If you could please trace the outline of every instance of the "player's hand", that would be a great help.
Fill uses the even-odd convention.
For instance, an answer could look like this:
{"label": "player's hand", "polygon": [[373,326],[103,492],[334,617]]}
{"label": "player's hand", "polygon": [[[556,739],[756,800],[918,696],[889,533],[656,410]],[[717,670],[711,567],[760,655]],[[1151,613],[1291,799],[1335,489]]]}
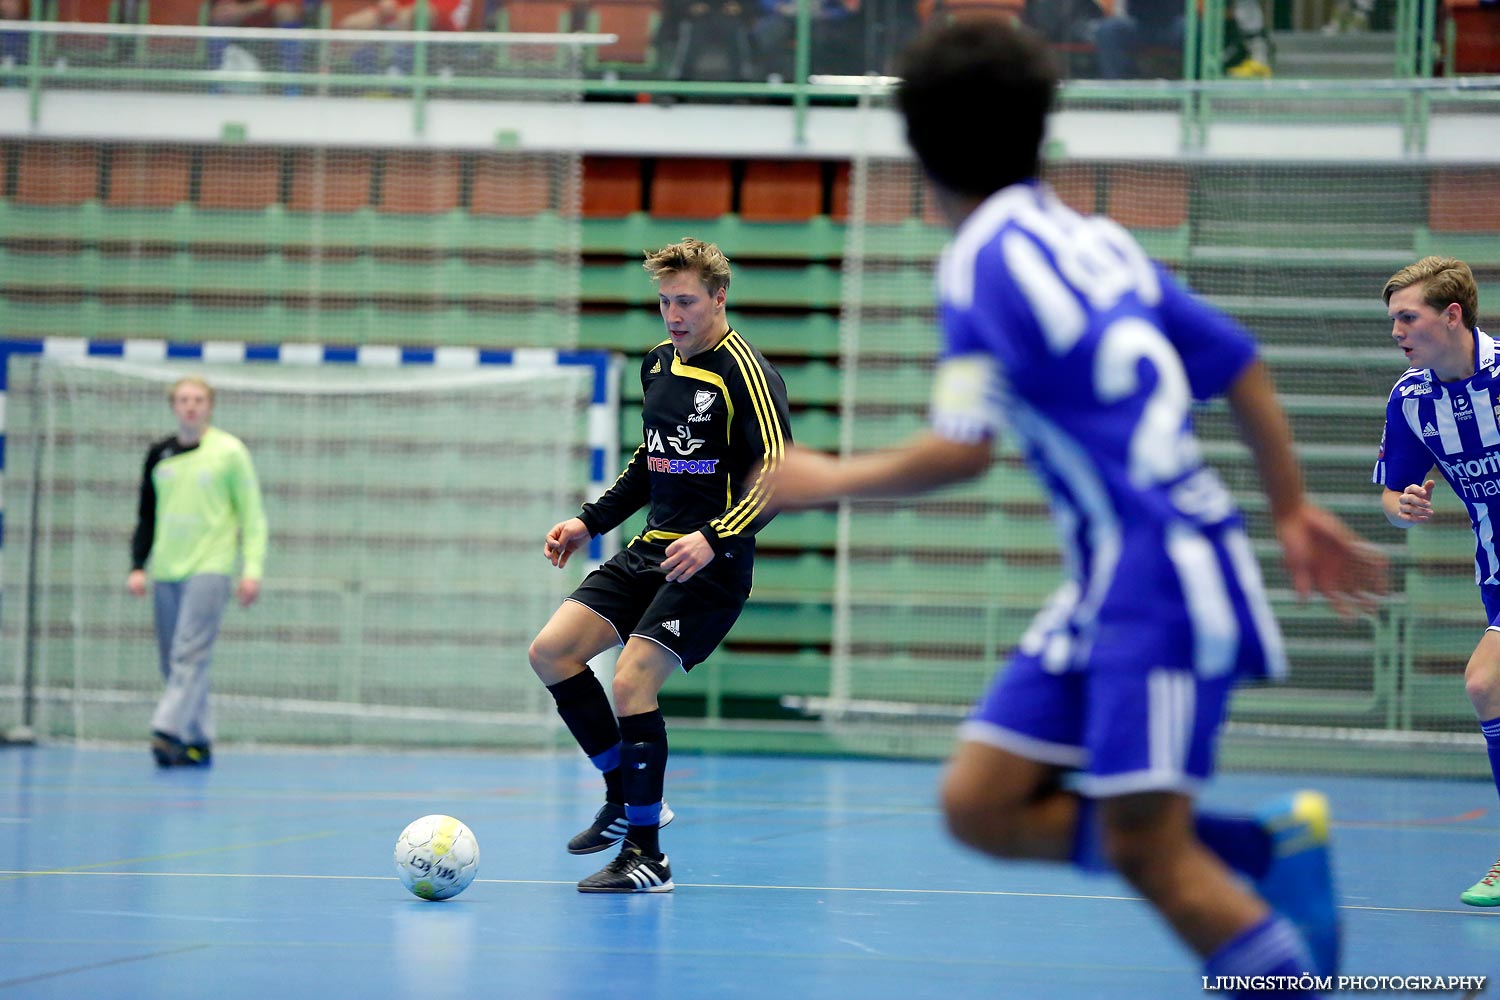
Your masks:
{"label": "player's hand", "polygon": [[1416,523],[1421,523],[1430,520],[1434,512],[1431,499],[1436,480],[1427,480],[1421,485],[1408,485],[1400,495],[1398,501],[1398,515],[1401,520]]}
{"label": "player's hand", "polygon": [[574,517],[557,524],[548,532],[544,545],[544,554],[555,567],[560,568],[565,566],[571,554],[589,541],[591,536],[587,527],[580,518]]}
{"label": "player's hand", "polygon": [[142,597],[146,594],[147,586],[147,579],[144,571],[139,569],[131,571],[127,579],[127,588],[129,593],[137,598]]}
{"label": "player's hand", "polygon": [[1322,594],[1341,617],[1350,618],[1358,611],[1373,612],[1376,597],[1386,591],[1387,560],[1379,551],[1351,530],[1336,516],[1311,503],[1304,503],[1277,519],[1276,532],[1283,549],[1283,559],[1299,597],[1306,598],[1314,591]]}
{"label": "player's hand", "polygon": [[253,578],[245,577],[240,580],[237,590],[238,601],[241,606],[247,608],[254,604],[260,593],[260,580]]}
{"label": "player's hand", "polygon": [[662,569],[666,571],[666,582],[685,582],[715,558],[716,554],[705,536],[699,531],[686,535],[671,542],[666,549],[666,555],[661,564]]}

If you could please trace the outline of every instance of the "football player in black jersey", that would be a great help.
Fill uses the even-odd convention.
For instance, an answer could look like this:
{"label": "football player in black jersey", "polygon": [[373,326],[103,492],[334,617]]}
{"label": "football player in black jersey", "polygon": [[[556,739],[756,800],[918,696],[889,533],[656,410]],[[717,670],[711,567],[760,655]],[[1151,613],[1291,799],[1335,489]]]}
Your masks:
{"label": "football player in black jersey", "polygon": [[[725,311],[731,264],[715,245],[686,238],[647,256],[643,267],[657,284],[667,338],[646,353],[640,371],[643,393],[642,438],[625,470],[603,495],[548,531],[543,553],[558,568],[593,537],[612,529],[644,506],[649,511],[644,531],[615,556],[589,575],[555,613],[530,646],[530,664],[557,701],[558,711],[586,755],[604,775],[607,797],[591,825],[569,841],[569,852],[588,855],[624,842],[616,859],[577,885],[584,892],[665,892],[674,889],[668,860],[659,847],[659,829],[674,818],[662,795],[668,744],[657,695],[672,673],[690,670],[709,656],[733,626],[750,594],[756,532],[772,519],[767,485],[791,439],[785,386],[777,370],[731,326]],[[587,663],[601,652],[623,644],[613,679],[614,708]]]}

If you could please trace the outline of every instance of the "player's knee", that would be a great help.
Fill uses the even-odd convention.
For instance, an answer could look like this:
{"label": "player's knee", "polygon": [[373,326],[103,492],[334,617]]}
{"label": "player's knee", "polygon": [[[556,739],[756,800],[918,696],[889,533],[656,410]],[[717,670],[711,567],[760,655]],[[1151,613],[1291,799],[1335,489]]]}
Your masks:
{"label": "player's knee", "polygon": [[612,695],[617,714],[622,717],[649,712],[655,708],[657,691],[648,681],[648,676],[642,671],[633,669],[622,660],[616,667],[612,683]]}
{"label": "player's knee", "polygon": [[1006,807],[1006,803],[990,795],[960,774],[951,771],[945,779],[940,792],[940,804],[949,833],[961,843],[1000,856],[1019,855],[1013,832],[1012,811]]}
{"label": "player's knee", "polygon": [[1186,847],[1191,838],[1190,812],[1174,797],[1163,795],[1144,795],[1110,801],[1101,811],[1101,844],[1104,855],[1111,867],[1133,884],[1139,887],[1148,882],[1164,862]]}
{"label": "player's knee", "polygon": [[1465,671],[1465,693],[1481,719],[1488,719],[1500,714],[1500,671],[1489,669],[1479,664],[1471,663]]}
{"label": "player's knee", "polygon": [[528,657],[531,666],[540,678],[551,683],[563,658],[562,652],[548,637],[544,631],[533,640],[528,650]]}
{"label": "player's knee", "polygon": [[1102,832],[1101,844],[1104,856],[1110,867],[1134,885],[1140,885],[1143,879],[1147,878],[1153,864],[1160,859],[1149,839],[1116,830],[1106,829]]}

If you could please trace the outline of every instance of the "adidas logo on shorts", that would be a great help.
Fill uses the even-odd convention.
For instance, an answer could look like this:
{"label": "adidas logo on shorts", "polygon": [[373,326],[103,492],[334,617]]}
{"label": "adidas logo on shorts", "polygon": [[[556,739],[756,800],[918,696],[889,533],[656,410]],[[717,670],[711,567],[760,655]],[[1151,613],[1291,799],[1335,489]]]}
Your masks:
{"label": "adidas logo on shorts", "polygon": [[671,620],[663,622],[663,627],[675,636],[680,636],[680,620]]}

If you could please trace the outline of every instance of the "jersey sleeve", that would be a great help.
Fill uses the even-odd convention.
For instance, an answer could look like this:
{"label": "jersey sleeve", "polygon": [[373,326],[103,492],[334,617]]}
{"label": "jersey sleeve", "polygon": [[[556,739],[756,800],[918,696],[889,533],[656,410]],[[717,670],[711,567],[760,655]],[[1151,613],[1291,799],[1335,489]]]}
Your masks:
{"label": "jersey sleeve", "polygon": [[645,463],[646,447],[644,441],[635,451],[625,468],[610,487],[595,502],[583,504],[579,517],[594,536],[606,533],[616,527],[646,504],[650,498],[649,474]]}
{"label": "jersey sleeve", "polygon": [[1434,465],[1433,455],[1412,428],[1406,417],[1405,408],[1408,402],[1415,408],[1416,400],[1409,400],[1393,390],[1386,407],[1386,417],[1380,446],[1371,481],[1390,490],[1401,491],[1408,485],[1423,482]]}
{"label": "jersey sleeve", "polygon": [[1257,349],[1252,335],[1231,318],[1187,290],[1169,273],[1157,263],[1161,298],[1158,308],[1163,332],[1175,347],[1183,362],[1193,397],[1200,401],[1223,395],[1236,378],[1255,360]]}
{"label": "jersey sleeve", "polygon": [[731,436],[736,443],[735,466],[748,470],[749,481],[723,514],[710,520],[701,531],[716,553],[721,552],[727,540],[738,537],[752,537],[775,517],[770,504],[769,478],[780,464],[791,441],[788,398],[784,382],[778,371],[732,334],[730,344],[736,360],[736,376],[725,383],[733,398],[735,421]]}
{"label": "jersey sleeve", "polygon": [[144,569],[154,544],[154,532],[156,512],[156,495],[152,475],[160,453],[158,448],[154,446],[148,451],[143,467],[137,507],[137,520],[131,543],[132,570]]}
{"label": "jersey sleeve", "polygon": [[231,498],[239,519],[243,576],[257,581],[263,578],[268,539],[268,530],[258,478],[248,450],[242,447],[236,450],[231,487]]}
{"label": "jersey sleeve", "polygon": [[[981,327],[981,314],[994,324],[1023,322],[1021,318],[1007,309],[1005,297],[996,292],[1001,282],[974,282],[973,302],[966,307],[944,292],[957,265],[950,257],[945,257],[939,277],[939,312],[943,344],[933,379],[928,416],[930,428],[939,437],[968,444],[998,436],[1003,427],[1004,358],[1020,350],[1025,337],[1007,336],[986,337]],[[1010,357],[1011,364],[1025,364],[1019,357]]]}
{"label": "jersey sleeve", "polygon": [[[625,468],[607,490],[595,501],[583,505],[579,516],[593,537],[607,533],[650,502],[650,475],[646,465],[646,448],[644,440],[635,450]],[[654,356],[654,352],[647,352],[641,363],[640,372],[643,394],[647,380],[648,366]]]}

